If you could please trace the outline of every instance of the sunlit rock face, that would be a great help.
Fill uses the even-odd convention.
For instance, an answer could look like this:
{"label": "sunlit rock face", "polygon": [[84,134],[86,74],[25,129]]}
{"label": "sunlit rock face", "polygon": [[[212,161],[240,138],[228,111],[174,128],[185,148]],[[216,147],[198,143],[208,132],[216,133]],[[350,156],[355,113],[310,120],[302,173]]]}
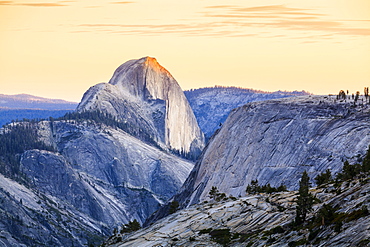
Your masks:
{"label": "sunlit rock face", "polygon": [[158,63],[155,58],[145,57],[137,60],[131,60],[118,67],[114,73],[109,83],[100,83],[90,88],[85,94],[77,109],[78,111],[95,110],[96,109],[107,112],[128,124],[132,127],[143,133],[163,148],[172,150],[176,150],[181,153],[196,157],[204,147],[204,136],[198,125],[191,108],[179,85],[169,72]]}
{"label": "sunlit rock face", "polygon": [[320,173],[329,168],[334,174],[340,171],[345,160],[352,163],[360,162],[370,143],[369,107],[360,99],[354,107],[354,102],[339,102],[335,97],[313,96],[298,97],[251,103],[245,105],[232,111],[225,123],[219,131],[210,141],[198,162],[185,183],[180,194],[175,198],[181,202],[189,205],[208,199],[210,190],[214,185],[222,192],[236,196],[244,196],[246,187],[253,180],[257,179],[261,185],[269,183],[273,186],[285,185],[290,189],[296,189],[303,170],[307,171],[312,180]]}

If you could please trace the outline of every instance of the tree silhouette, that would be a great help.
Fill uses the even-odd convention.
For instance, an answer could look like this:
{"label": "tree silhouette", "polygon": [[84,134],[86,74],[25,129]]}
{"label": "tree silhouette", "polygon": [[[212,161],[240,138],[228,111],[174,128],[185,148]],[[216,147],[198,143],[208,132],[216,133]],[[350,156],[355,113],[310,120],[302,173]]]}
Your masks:
{"label": "tree silhouette", "polygon": [[310,186],[309,177],[306,171],[304,171],[302,175],[302,177],[299,184],[300,185],[299,190],[299,194],[297,198],[296,214],[295,221],[296,225],[301,225],[305,222],[306,218],[308,212],[312,210],[313,200],[313,196],[310,194],[309,189]]}

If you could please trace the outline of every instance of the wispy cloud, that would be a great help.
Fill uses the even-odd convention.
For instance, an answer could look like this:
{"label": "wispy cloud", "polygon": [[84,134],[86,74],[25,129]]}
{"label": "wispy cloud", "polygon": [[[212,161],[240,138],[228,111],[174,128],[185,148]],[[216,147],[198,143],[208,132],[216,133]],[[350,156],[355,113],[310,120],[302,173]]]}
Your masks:
{"label": "wispy cloud", "polygon": [[[202,18],[199,20],[177,20],[181,24],[118,24],[113,23],[99,24],[83,24],[78,26],[76,31],[90,31],[97,32],[116,33],[130,35],[156,35],[175,34],[183,36],[231,37],[241,37],[258,36],[266,38],[279,38],[320,39],[322,40],[335,35],[370,36],[370,30],[362,27],[356,27],[355,22],[351,22],[332,20],[328,16],[321,13],[316,13],[313,9],[294,8],[283,5],[272,5],[264,6],[246,7],[231,5],[217,5],[205,7],[203,12],[199,13]],[[132,3],[130,2],[120,2],[123,3]]]}
{"label": "wispy cloud", "polygon": [[19,5],[23,6],[36,7],[56,7],[67,6],[69,5],[58,3],[22,3],[20,4],[16,4]]}
{"label": "wispy cloud", "polygon": [[13,1],[0,1],[0,5],[4,5],[19,6],[36,7],[61,7],[67,6],[69,5],[63,3],[69,2],[71,1],[63,1],[55,3],[56,2],[48,2],[42,3],[38,2],[34,3],[16,3]]}
{"label": "wispy cloud", "polygon": [[208,11],[203,13],[205,17],[212,19],[217,18],[234,22],[234,25],[249,27],[253,26],[267,28],[282,29],[295,31],[322,32],[336,34],[362,36],[370,35],[370,29],[355,27],[351,25],[345,25],[350,22],[343,20],[330,20],[326,15],[319,13],[315,13],[312,9],[294,8],[283,5],[274,5],[250,7],[246,7],[223,5],[218,6],[207,6]]}
{"label": "wispy cloud", "polygon": [[130,4],[135,2],[132,1],[122,1],[118,2],[111,2],[111,4]]}
{"label": "wispy cloud", "polygon": [[0,5],[11,5],[14,3],[11,1],[0,1]]}

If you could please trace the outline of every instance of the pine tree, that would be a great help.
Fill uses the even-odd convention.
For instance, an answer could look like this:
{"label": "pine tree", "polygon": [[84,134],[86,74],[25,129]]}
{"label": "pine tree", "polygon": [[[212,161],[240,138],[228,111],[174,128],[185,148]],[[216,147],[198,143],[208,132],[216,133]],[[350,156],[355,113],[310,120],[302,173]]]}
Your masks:
{"label": "pine tree", "polygon": [[367,151],[366,155],[364,159],[361,167],[363,172],[365,172],[366,173],[370,171],[370,145]]}
{"label": "pine tree", "polygon": [[313,196],[310,194],[309,189],[310,186],[309,177],[306,171],[304,171],[302,175],[302,177],[299,184],[300,185],[299,190],[299,194],[297,198],[296,215],[295,221],[296,225],[301,225],[305,222],[306,218],[308,212],[312,210],[313,200]]}
{"label": "pine tree", "polygon": [[169,212],[171,214],[176,212],[179,208],[179,202],[175,200],[173,201],[172,201],[170,205]]}
{"label": "pine tree", "polygon": [[224,193],[220,193],[218,189],[216,188],[218,187],[213,186],[212,187],[209,193],[210,198],[213,199],[218,202],[226,198],[226,194]]}
{"label": "pine tree", "polygon": [[332,178],[331,172],[328,168],[326,171],[327,172],[323,172],[316,177],[315,178],[316,183],[318,186],[323,184],[328,183],[330,182]]}
{"label": "pine tree", "polygon": [[126,233],[128,233],[139,230],[141,227],[139,222],[135,219],[134,220],[129,222],[126,224],[122,225],[121,234]]}

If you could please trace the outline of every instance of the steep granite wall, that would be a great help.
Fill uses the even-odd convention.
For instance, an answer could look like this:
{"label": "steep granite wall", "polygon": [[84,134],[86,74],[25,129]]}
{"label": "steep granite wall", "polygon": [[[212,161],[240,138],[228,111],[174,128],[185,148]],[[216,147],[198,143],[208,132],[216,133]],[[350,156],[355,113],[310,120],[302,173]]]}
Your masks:
{"label": "steep granite wall", "polygon": [[360,105],[354,106],[353,102],[338,102],[335,97],[313,96],[303,96],[301,97],[291,98],[251,103],[232,111],[224,125],[211,140],[205,149],[200,160],[196,165],[185,183],[180,194],[175,198],[181,202],[187,204],[197,203],[208,198],[208,194],[212,186],[216,186],[220,191],[236,196],[244,195],[246,187],[253,180],[257,179],[261,185],[269,183],[273,186],[284,184],[290,189],[296,189],[302,172],[306,169],[311,179],[329,168],[334,174],[341,169],[346,159],[351,163],[359,162],[364,155],[370,142],[369,107]]}

